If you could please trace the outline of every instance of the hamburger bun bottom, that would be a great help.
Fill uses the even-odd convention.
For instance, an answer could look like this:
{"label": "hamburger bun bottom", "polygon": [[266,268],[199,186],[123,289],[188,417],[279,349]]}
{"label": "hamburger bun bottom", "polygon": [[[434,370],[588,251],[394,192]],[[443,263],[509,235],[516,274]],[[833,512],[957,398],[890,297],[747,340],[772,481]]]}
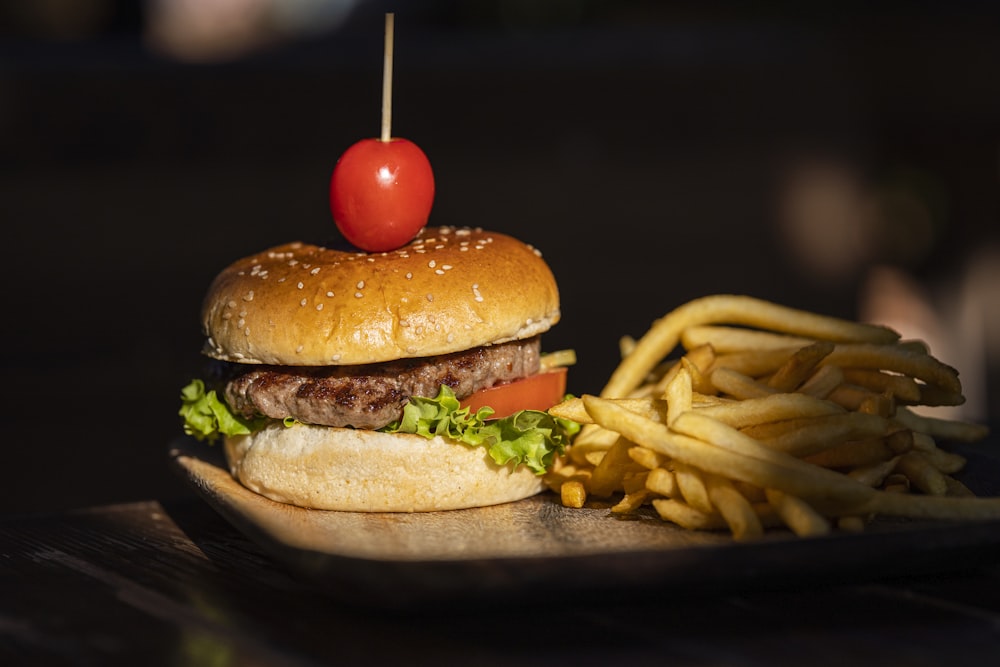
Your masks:
{"label": "hamburger bun bottom", "polygon": [[223,446],[231,474],[245,487],[274,501],[314,509],[366,512],[417,512],[471,508],[515,501],[535,495],[544,489],[542,478],[523,466],[515,470],[495,464],[484,447],[471,447],[439,437],[429,439],[415,435],[298,424],[289,428],[279,424],[272,424],[251,435],[227,437]]}

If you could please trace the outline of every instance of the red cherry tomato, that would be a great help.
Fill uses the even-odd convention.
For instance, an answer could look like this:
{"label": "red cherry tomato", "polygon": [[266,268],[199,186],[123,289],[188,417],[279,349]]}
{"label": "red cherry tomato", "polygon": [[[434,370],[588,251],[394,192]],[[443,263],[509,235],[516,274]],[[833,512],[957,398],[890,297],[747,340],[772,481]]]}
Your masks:
{"label": "red cherry tomato", "polygon": [[378,252],[396,249],[410,241],[427,222],[435,193],[434,177],[429,161],[421,149],[407,139],[393,138],[388,141],[373,138],[361,140],[347,149],[335,165],[330,184],[330,206],[335,223],[345,238],[360,249],[372,252]]}
{"label": "red cherry tomato", "polygon": [[491,407],[495,411],[491,418],[499,419],[523,410],[528,409],[544,411],[563,400],[565,396],[567,368],[561,367],[552,370],[482,390],[461,401],[463,407],[470,406],[473,411],[485,406]]}

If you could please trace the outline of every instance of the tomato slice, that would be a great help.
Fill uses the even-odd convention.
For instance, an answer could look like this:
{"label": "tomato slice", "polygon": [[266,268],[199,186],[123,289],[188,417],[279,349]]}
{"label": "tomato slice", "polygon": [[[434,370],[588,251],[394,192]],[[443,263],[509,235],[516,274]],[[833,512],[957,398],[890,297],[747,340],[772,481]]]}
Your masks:
{"label": "tomato slice", "polygon": [[502,418],[523,410],[528,409],[544,411],[563,400],[565,395],[567,370],[564,366],[548,371],[479,391],[461,401],[462,408],[468,406],[474,411],[486,406],[490,407],[495,411],[491,418]]}

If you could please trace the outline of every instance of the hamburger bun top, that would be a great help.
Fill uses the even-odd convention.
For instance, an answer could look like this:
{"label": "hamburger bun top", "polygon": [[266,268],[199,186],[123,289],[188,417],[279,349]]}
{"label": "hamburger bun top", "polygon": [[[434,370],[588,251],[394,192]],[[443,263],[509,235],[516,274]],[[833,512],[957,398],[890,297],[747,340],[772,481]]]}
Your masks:
{"label": "hamburger bun top", "polygon": [[216,277],[204,298],[201,321],[207,338],[203,351],[212,358],[239,363],[308,366],[347,365],[385,362],[403,358],[428,357],[532,336],[547,330],[560,319],[558,288],[550,269],[536,249],[507,235],[468,228],[427,227],[412,241],[398,250],[380,253],[348,252],[298,242],[278,246],[234,262]]}

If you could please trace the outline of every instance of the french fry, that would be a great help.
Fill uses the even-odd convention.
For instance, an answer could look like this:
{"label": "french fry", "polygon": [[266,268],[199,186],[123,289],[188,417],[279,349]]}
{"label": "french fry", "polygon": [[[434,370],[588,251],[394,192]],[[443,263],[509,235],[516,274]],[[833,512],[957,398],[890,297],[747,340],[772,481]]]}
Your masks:
{"label": "french fry", "polygon": [[864,531],[867,523],[866,519],[864,517],[856,516],[843,516],[837,518],[837,528],[845,532],[859,533]]}
{"label": "french fry", "polygon": [[882,490],[889,493],[909,493],[911,486],[911,479],[904,474],[896,472],[887,476],[882,486]]}
{"label": "french fry", "polygon": [[917,401],[910,402],[900,400],[905,403],[929,406],[957,406],[965,404],[965,398],[963,394],[959,392],[949,391],[933,385],[919,384],[920,396]]}
{"label": "french fry", "polygon": [[678,525],[689,530],[718,530],[726,527],[725,522],[717,512],[704,512],[692,507],[681,500],[670,498],[661,498],[650,501],[654,508],[662,519]]}
{"label": "french fry", "polygon": [[616,491],[621,489],[626,472],[640,471],[642,468],[632,460],[628,453],[629,449],[635,445],[624,437],[620,437],[613,446],[607,450],[600,462],[594,467],[588,486],[589,494],[598,497],[608,497]]}
{"label": "french fry", "polygon": [[870,414],[876,414],[883,417],[888,417],[893,415],[895,411],[895,403],[891,395],[876,393],[868,389],[844,383],[834,388],[827,396],[827,399],[849,410],[866,412]]}
{"label": "french fry", "polygon": [[625,474],[622,483],[622,489],[626,494],[630,494],[640,490],[646,489],[646,482],[648,478],[649,471],[644,469],[638,472],[629,472]]}
{"label": "french fry", "polygon": [[711,500],[705,483],[703,474],[696,467],[674,462],[674,476],[681,496],[688,505],[702,512],[711,513],[715,508]]}
{"label": "french fry", "polygon": [[948,474],[944,475],[947,486],[947,491],[946,495],[960,497],[975,497],[975,494],[962,482]]}
{"label": "french fry", "polygon": [[[960,405],[964,400],[956,370],[933,357],[922,341],[902,341],[892,329],[817,315],[749,297],[718,295],[690,301],[659,318],[639,340],[623,337],[619,344],[623,358],[600,394],[565,401],[550,411],[556,416],[572,419],[585,425],[556,467],[545,476],[545,483],[573,504],[622,493],[612,512],[626,515],[649,503],[662,519],[693,530],[728,530],[735,540],[759,538],[766,527],[781,526],[800,536],[824,534],[832,530],[861,531],[877,515],[957,520],[1000,519],[1000,498],[978,498],[954,476],[966,466],[966,458],[938,446],[936,441],[974,442],[988,435],[984,425],[923,416],[910,405]],[[670,357],[679,342],[686,350],[680,357]]]}
{"label": "french fry", "polygon": [[814,341],[808,338],[793,336],[755,329],[714,325],[695,325],[681,331],[680,342],[688,350],[709,344],[719,353],[737,352],[750,349],[764,351],[796,349],[809,345]]}
{"label": "french fry", "polygon": [[734,480],[732,483],[735,489],[741,493],[747,500],[754,504],[761,503],[766,503],[767,501],[764,489],[758,486],[737,480]]}
{"label": "french fry", "polygon": [[692,383],[690,373],[686,367],[682,367],[667,386],[664,394],[667,404],[667,417],[665,423],[670,424],[683,413],[692,410]]}
{"label": "french fry", "polygon": [[872,487],[877,487],[883,484],[885,480],[895,469],[898,462],[898,457],[894,457],[887,460],[856,468],[848,472],[847,476],[862,484]]}
{"label": "french fry", "polygon": [[662,467],[651,470],[646,479],[646,487],[650,491],[666,498],[681,499],[682,495],[676,480],[675,473],[665,468]]}
{"label": "french fry", "polygon": [[818,341],[803,347],[797,351],[780,367],[774,373],[767,382],[767,386],[782,392],[790,392],[797,388],[809,377],[820,362],[834,350],[834,344],[828,341]]}
{"label": "french fry", "polygon": [[935,495],[946,495],[948,486],[941,471],[934,467],[921,453],[914,451],[901,456],[898,462],[896,470],[906,476],[915,487],[928,494]]}
{"label": "french fry", "polygon": [[932,437],[924,433],[914,433],[912,437],[913,447],[936,468],[943,473],[952,474],[959,472],[965,467],[966,461],[965,457],[955,453],[946,451],[939,448]]}
{"label": "french fry", "polygon": [[894,453],[888,446],[883,438],[861,440],[850,440],[803,458],[810,463],[827,468],[856,468],[876,464],[893,457]]}
{"label": "french fry", "polygon": [[901,402],[915,402],[920,400],[921,394],[920,385],[910,376],[887,373],[879,370],[856,368],[841,368],[845,382],[880,394],[888,392]]}
{"label": "french fry", "polygon": [[915,434],[910,429],[900,429],[889,433],[886,437],[885,442],[889,449],[895,454],[903,454],[915,448]]}
{"label": "french fry", "polygon": [[817,512],[805,502],[800,499],[775,489],[765,489],[767,501],[775,510],[783,522],[797,535],[801,537],[822,535],[830,532],[831,526],[830,521]]}
{"label": "french fry", "polygon": [[653,470],[666,464],[668,460],[665,456],[641,446],[633,446],[628,451],[629,457],[634,461],[646,469]]}
{"label": "french fry", "polygon": [[857,412],[849,412],[841,414],[837,414],[805,419],[788,420],[794,422],[783,432],[772,434],[763,433],[762,430],[782,423],[753,427],[753,435],[766,447],[798,457],[809,456],[849,440],[874,438],[886,435],[889,429],[889,421],[874,415]]}
{"label": "french fry", "polygon": [[[852,507],[869,501],[872,489],[834,472],[808,464],[796,458],[768,449],[751,438],[728,426],[703,417],[692,411],[681,415],[675,422],[676,433],[662,425],[629,412],[599,397],[584,396],[588,411],[601,423],[632,441],[659,452],[678,462],[686,463],[699,469],[766,488],[775,488],[821,504]],[[696,434],[706,439],[693,438],[688,432]]]}
{"label": "french fry", "polygon": [[875,369],[900,373],[936,386],[950,392],[961,393],[962,389],[956,370],[925,353],[917,353],[898,345],[884,345],[861,343],[839,344],[821,363],[832,364],[842,367]]}
{"label": "french fry", "polygon": [[817,398],[827,398],[832,391],[844,381],[844,376],[842,370],[836,366],[822,366],[798,388],[798,392]]}
{"label": "french fry", "polygon": [[722,516],[737,541],[759,538],[763,535],[763,527],[761,521],[748,500],[739,492],[727,478],[712,474],[705,474],[703,480],[711,504]]}
{"label": "french fry", "polygon": [[877,491],[865,507],[866,511],[893,516],[920,519],[967,520],[993,520],[1000,519],[1000,497],[971,497],[912,494],[897,494]]}
{"label": "french fry", "polygon": [[695,363],[691,361],[686,356],[681,358],[681,365],[688,373],[691,379],[692,392],[697,392],[704,395],[712,395],[718,392],[707,376]]}
{"label": "french fry", "polygon": [[780,392],[743,374],[728,368],[717,368],[712,371],[711,382],[721,393],[729,395],[739,399],[759,398]]}
{"label": "french fry", "polygon": [[[707,372],[713,364],[716,356],[714,348],[711,344],[705,344],[690,349],[674,364],[664,373],[656,385],[657,393],[662,393],[665,389],[668,383],[673,379],[673,375],[685,364],[689,366],[688,370],[694,374]],[[694,370],[689,367],[694,366]]]}
{"label": "french fry", "polygon": [[582,508],[585,504],[587,495],[584,484],[577,480],[569,480],[562,484],[560,488],[561,504],[567,507],[576,508]]}
{"label": "french fry", "polygon": [[920,415],[902,405],[896,412],[895,419],[905,426],[915,431],[924,433],[938,440],[957,442],[975,442],[988,436],[989,428],[985,425],[955,420],[950,420]]}
{"label": "french fry", "polygon": [[[652,419],[663,421],[667,410],[667,404],[664,399],[648,397],[650,398],[631,398],[613,399],[618,404],[632,411]],[[572,420],[582,424],[594,424],[594,421],[586,411],[582,399],[577,397],[573,397],[565,400],[549,409],[549,413],[556,417]]]}
{"label": "french fry", "polygon": [[640,489],[624,495],[618,503],[611,507],[611,512],[617,514],[631,514],[640,508],[650,496],[650,492],[645,489]]}
{"label": "french fry", "polygon": [[587,462],[587,457],[594,452],[605,452],[618,440],[619,434],[601,427],[596,424],[585,424],[573,442],[567,453],[575,464],[583,464]]}
{"label": "french fry", "polygon": [[799,417],[805,418],[844,413],[844,409],[836,404],[799,393],[779,393],[760,397],[697,408],[699,413],[729,425],[735,428],[743,428],[760,424],[784,421]]}
{"label": "french fry", "polygon": [[739,295],[714,295],[696,299],[678,307],[654,322],[650,328],[638,341],[634,349],[615,369],[600,395],[605,398],[623,397],[636,388],[647,374],[676,347],[682,331],[692,326],[723,323],[756,327],[799,336],[841,342],[851,341],[886,344],[898,340],[899,335],[890,329],[873,325],[857,323],[786,307],[766,301]]}
{"label": "french fry", "polygon": [[801,347],[797,346],[771,349],[744,349],[724,354],[717,354],[710,371],[719,368],[727,368],[751,377],[758,377],[773,373],[791,358]]}
{"label": "french fry", "polygon": [[636,340],[631,336],[626,335],[619,338],[619,350],[620,358],[624,359],[630,355],[637,345]]}

